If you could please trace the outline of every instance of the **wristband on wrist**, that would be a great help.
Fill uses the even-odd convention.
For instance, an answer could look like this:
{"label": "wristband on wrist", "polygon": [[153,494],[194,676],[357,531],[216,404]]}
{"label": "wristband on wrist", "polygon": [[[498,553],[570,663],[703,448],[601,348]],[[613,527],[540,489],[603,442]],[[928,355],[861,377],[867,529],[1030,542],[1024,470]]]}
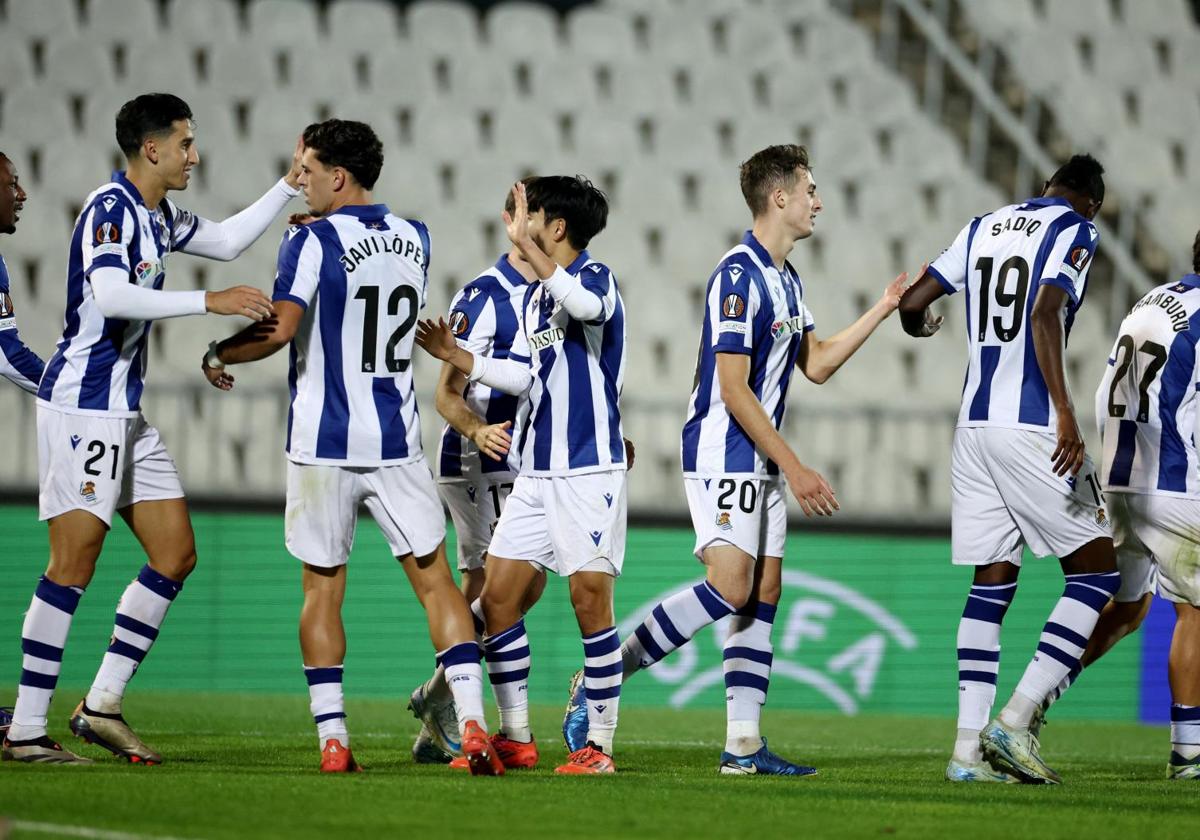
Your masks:
{"label": "wristband on wrist", "polygon": [[216,341],[211,341],[203,360],[205,366],[215,370],[224,370],[225,364],[220,360]]}

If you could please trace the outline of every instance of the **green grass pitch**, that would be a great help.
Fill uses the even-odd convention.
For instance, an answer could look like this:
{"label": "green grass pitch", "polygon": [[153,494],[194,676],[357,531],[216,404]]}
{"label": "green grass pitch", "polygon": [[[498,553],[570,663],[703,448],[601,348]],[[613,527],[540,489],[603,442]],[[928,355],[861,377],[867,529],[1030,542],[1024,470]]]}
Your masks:
{"label": "green grass pitch", "polygon": [[[534,731],[541,738],[542,764],[534,771],[515,771],[502,778],[473,778],[440,766],[415,766],[408,752],[418,725],[397,701],[348,699],[353,748],[368,772],[353,776],[320,776],[315,735],[303,696],[136,693],[126,702],[129,718],[168,761],[155,769],[125,765],[99,749],[71,740],[72,747],[99,760],[93,767],[0,766],[0,812],[9,817],[14,838],[61,836],[211,838],[280,837],[450,837],[539,838],[562,837],[970,837],[1195,837],[1196,785],[1164,781],[1166,737],[1164,729],[1109,722],[1051,721],[1044,733],[1045,755],[1067,780],[1062,787],[954,785],[941,780],[954,725],[940,718],[862,717],[766,710],[765,728],[773,750],[820,767],[817,778],[720,777],[715,773],[724,716],[719,710],[630,709],[622,715],[616,750],[619,773],[613,777],[554,777],[553,768],[566,754],[558,734],[561,708],[535,706]],[[65,721],[80,692],[62,689],[52,711],[52,734],[65,735]]]}

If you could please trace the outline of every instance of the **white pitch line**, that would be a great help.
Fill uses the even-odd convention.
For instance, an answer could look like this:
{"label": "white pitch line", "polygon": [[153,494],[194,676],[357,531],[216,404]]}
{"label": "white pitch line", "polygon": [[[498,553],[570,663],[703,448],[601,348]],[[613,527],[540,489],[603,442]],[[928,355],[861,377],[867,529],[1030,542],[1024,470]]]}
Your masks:
{"label": "white pitch line", "polygon": [[8,827],[15,830],[38,833],[56,834],[62,836],[85,838],[89,840],[183,840],[185,839],[162,835],[148,835],[98,829],[85,826],[49,823],[21,820],[14,820],[8,823]]}

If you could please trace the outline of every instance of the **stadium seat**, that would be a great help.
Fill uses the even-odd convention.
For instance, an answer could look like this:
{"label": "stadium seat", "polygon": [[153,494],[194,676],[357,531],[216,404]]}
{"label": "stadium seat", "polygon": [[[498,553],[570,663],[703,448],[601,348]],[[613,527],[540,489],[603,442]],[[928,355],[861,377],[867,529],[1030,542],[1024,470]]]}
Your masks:
{"label": "stadium seat", "polygon": [[484,21],[488,52],[497,58],[521,57],[541,59],[550,59],[560,52],[563,42],[555,12],[544,4],[518,0],[497,4],[491,7]]}
{"label": "stadium seat", "polygon": [[0,101],[3,106],[3,119],[0,125],[6,139],[6,146],[28,149],[34,148],[61,137],[73,137],[75,132],[66,95],[53,88],[42,86],[7,89]]}
{"label": "stadium seat", "polygon": [[[315,4],[294,2],[296,0],[251,0],[247,8],[248,31],[246,37],[256,45],[265,45],[275,48],[289,48],[312,49],[318,46],[323,35]],[[325,54],[322,59],[327,60],[329,56]]]}
{"label": "stadium seat", "polygon": [[480,46],[480,23],[476,11],[468,4],[454,0],[417,0],[406,8],[405,21],[409,40],[414,43],[435,45],[440,49],[448,49],[458,53],[472,51]]}
{"label": "stadium seat", "polygon": [[136,62],[136,56],[147,42],[158,38],[161,33],[158,3],[151,0],[106,0],[102,3],[93,3],[89,5],[87,28],[89,37],[111,44],[122,44],[129,50],[131,58]]}
{"label": "stadium seat", "polygon": [[11,2],[7,4],[6,17],[6,27],[15,35],[42,40],[73,38],[80,29],[79,4],[73,0],[40,0],[36,2]]}
{"label": "stadium seat", "polygon": [[335,0],[328,8],[326,15],[329,29],[329,41],[368,54],[379,50],[380,45],[388,45],[400,38],[400,18],[396,5],[388,0]]}
{"label": "stadium seat", "polygon": [[271,97],[279,87],[278,70],[273,58],[264,52],[249,48],[245,42],[230,41],[216,44],[209,54],[207,87],[216,95],[225,96],[230,102],[252,102]]}
{"label": "stadium seat", "polygon": [[115,63],[111,48],[92,39],[81,37],[77,39],[56,39],[50,42],[46,52],[46,72],[42,83],[76,95],[89,95],[96,90],[110,89],[117,81]]}
{"label": "stadium seat", "polygon": [[235,40],[240,37],[240,26],[235,5],[231,0],[206,0],[202,4],[191,0],[168,0],[166,13],[168,30],[172,38],[195,47],[208,48]]}
{"label": "stadium seat", "polygon": [[567,42],[566,46],[573,61],[583,58],[616,63],[637,59],[638,50],[630,17],[618,10],[603,6],[584,6],[573,11],[566,19]]}
{"label": "stadium seat", "polygon": [[1080,35],[1098,34],[1112,28],[1111,3],[1096,3],[1091,0],[1054,0],[1041,5],[1044,11],[1042,24],[1046,30],[1061,34]]}

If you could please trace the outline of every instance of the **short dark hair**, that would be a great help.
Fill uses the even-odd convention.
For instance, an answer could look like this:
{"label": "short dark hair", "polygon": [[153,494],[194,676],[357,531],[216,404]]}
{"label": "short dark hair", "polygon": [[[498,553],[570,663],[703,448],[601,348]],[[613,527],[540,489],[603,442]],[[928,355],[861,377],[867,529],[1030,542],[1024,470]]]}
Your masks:
{"label": "short dark hair", "polygon": [[[505,211],[511,215],[515,212],[515,200],[511,186],[506,195],[504,206]],[[518,180],[520,184],[524,184],[527,190],[532,182],[536,180],[537,176],[527,176]]]}
{"label": "short dark hair", "polygon": [[608,202],[603,191],[593,185],[591,181],[581,175],[569,176],[559,175],[533,178],[526,186],[529,212],[543,211],[547,221],[561,219],[566,223],[567,238],[572,247],[578,250],[586,248],[592,238],[603,230],[607,224]]}
{"label": "short dark hair", "polygon": [[303,132],[304,146],[313,149],[318,160],[328,166],[337,166],[346,169],[364,189],[371,190],[378,179],[384,159],[382,143],[369,125],[363,122],[335,119],[330,119],[309,125]]}
{"label": "short dark hair", "polygon": [[1050,177],[1049,184],[1062,186],[1088,197],[1098,202],[1102,202],[1105,195],[1105,184],[1102,176],[1105,170],[1098,160],[1089,154],[1078,154],[1073,156]]}
{"label": "short dark hair", "polygon": [[1198,273],[1200,273],[1200,232],[1199,230],[1193,244],[1193,270]]}
{"label": "short dark hair", "polygon": [[175,95],[167,93],[150,93],[141,95],[125,103],[118,112],[115,119],[116,141],[123,152],[129,160],[135,157],[147,137],[169,133],[177,120],[191,120],[193,116],[191,109],[185,101]]}
{"label": "short dark hair", "polygon": [[808,152],[803,145],[796,144],[773,145],[757,152],[740,165],[739,171],[741,191],[752,214],[757,217],[766,211],[770,193],[777,188],[791,189],[795,185],[797,168],[811,169]]}

